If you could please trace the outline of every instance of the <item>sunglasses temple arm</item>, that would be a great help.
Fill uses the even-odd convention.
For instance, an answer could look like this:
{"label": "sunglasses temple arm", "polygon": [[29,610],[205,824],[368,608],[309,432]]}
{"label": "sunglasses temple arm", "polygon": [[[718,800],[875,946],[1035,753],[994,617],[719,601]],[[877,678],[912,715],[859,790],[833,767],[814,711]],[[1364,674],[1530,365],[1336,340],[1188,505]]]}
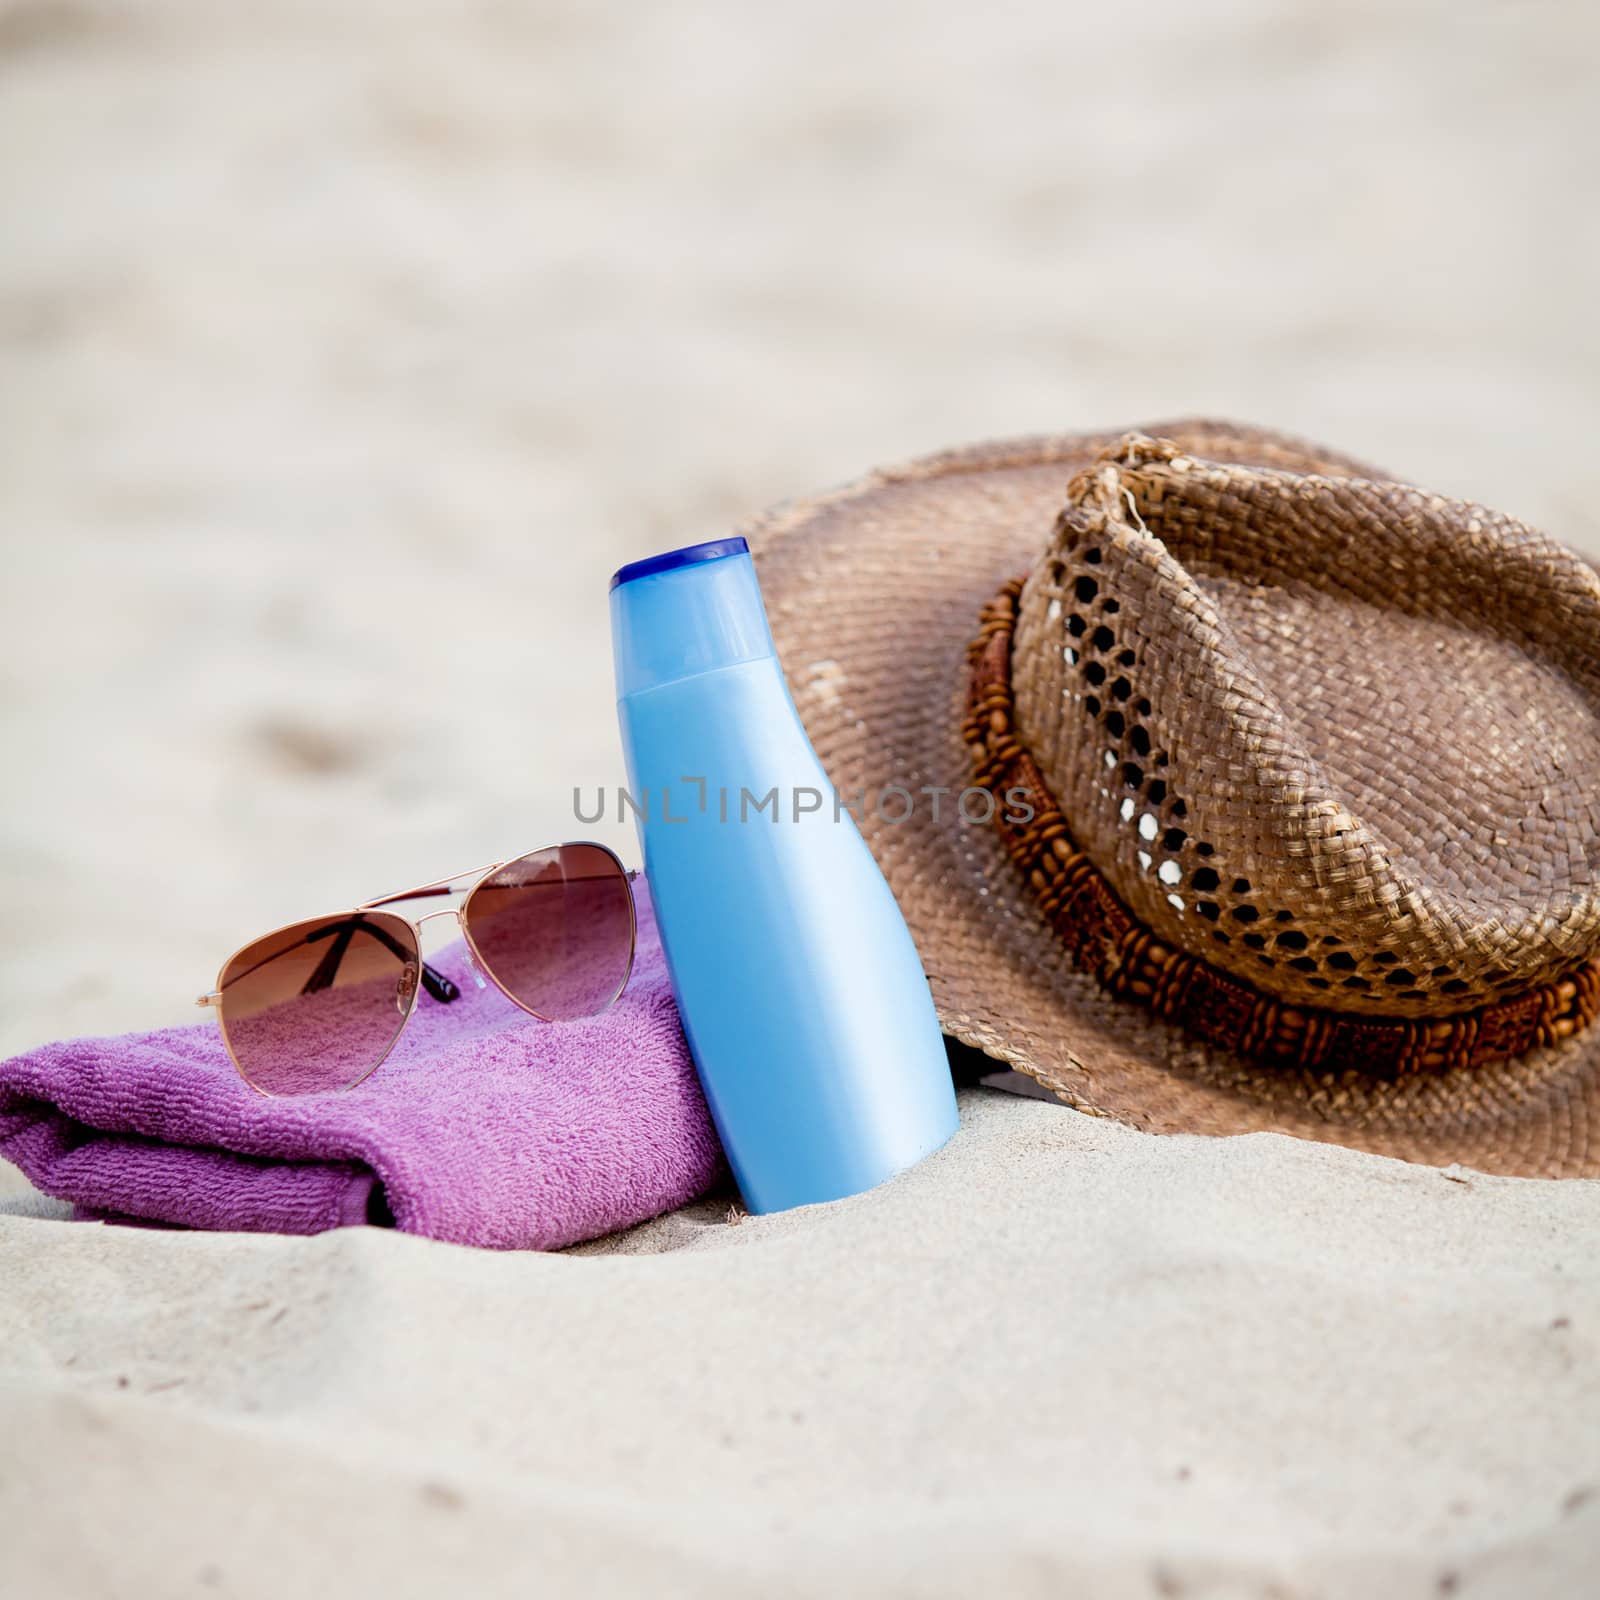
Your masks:
{"label": "sunglasses temple arm", "polygon": [[[413,958],[384,928],[372,922],[360,921],[344,926],[334,937],[334,942],[301,992],[306,993],[331,986],[356,927],[378,939],[393,954],[407,963]],[[431,997],[441,1004],[446,1004],[460,997],[459,986],[426,961],[421,961],[422,984]]]}
{"label": "sunglasses temple arm", "polygon": [[425,989],[434,1000],[442,1004],[446,1004],[459,998],[460,992],[459,987],[451,980],[425,961],[422,964],[422,982]]}
{"label": "sunglasses temple arm", "polygon": [[346,924],[340,927],[317,967],[303,985],[301,991],[302,995],[326,989],[332,986],[351,940],[354,924]]}

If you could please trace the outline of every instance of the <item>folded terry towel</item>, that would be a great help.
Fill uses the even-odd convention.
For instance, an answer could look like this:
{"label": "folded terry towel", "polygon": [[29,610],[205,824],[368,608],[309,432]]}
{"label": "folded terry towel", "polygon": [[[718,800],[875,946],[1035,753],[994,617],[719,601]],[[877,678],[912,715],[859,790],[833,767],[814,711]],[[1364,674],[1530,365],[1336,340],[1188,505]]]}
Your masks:
{"label": "folded terry towel", "polygon": [[703,1194],[722,1173],[721,1151],[684,1041],[643,880],[638,880],[639,950],[629,987],[613,1009],[599,1017],[551,1025],[528,1016],[491,987],[476,987],[459,944],[429,961],[460,985],[460,998],[444,1006],[424,995],[394,1051],[371,1077],[350,1091],[281,1098],[258,1096],[236,1073],[214,1024],[52,1044],[0,1064],[0,1152],[42,1190],[93,1212],[203,1228],[300,1233],[391,1217],[400,1230],[490,1248],[556,1248],[645,1220]]}

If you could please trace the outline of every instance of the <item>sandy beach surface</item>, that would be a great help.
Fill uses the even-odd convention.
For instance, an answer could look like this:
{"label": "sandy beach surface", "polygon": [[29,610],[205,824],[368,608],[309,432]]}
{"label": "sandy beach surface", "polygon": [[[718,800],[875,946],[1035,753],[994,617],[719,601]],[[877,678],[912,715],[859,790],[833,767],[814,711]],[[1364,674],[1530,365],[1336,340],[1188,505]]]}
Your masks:
{"label": "sandy beach surface", "polygon": [[[587,832],[638,858],[628,827],[575,823],[572,791],[621,782],[604,599],[610,570],[890,460],[972,439],[1214,412],[1301,432],[1429,486],[1501,507],[1599,554],[1600,21],[1583,5],[1099,6],[588,4],[0,0],[0,741],[1,1049],[188,1020],[222,957],[254,932],[445,872]],[[489,1256],[368,1230],[297,1241],[78,1226],[0,1167],[0,1594],[141,1595],[361,1592],[962,1593],[1182,1595],[1585,1594],[1600,1554],[1600,1187],[1448,1175],[1273,1137],[1156,1140],[1046,1104],[970,1091],[952,1148],[886,1189],[836,1206],[730,1225],[727,1195],[571,1256]]]}
{"label": "sandy beach surface", "polygon": [[10,1593],[276,1594],[340,1589],[397,1595],[602,1591],[651,1594],[1580,1595],[1600,1536],[1600,1281],[1593,1264],[1600,1186],[1537,1184],[1416,1168],[1282,1138],[1159,1139],[1010,1095],[969,1090],[956,1143],[913,1173],[857,1200],[728,1225],[725,1199],[650,1224],[579,1257],[477,1253],[369,1229],[308,1240],[155,1232],[1,1219],[0,1398],[17,1451],[0,1466]]}

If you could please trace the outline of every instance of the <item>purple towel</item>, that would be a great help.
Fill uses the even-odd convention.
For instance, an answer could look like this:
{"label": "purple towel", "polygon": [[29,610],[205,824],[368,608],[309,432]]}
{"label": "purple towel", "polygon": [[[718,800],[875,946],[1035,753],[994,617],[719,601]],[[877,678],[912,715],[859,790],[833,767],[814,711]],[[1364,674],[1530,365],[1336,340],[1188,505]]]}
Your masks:
{"label": "purple towel", "polygon": [[723,1173],[721,1151],[684,1041],[647,896],[638,880],[639,946],[632,979],[617,1005],[600,1017],[550,1025],[527,1016],[492,987],[477,989],[458,944],[431,961],[460,985],[460,999],[443,1006],[424,995],[394,1051],[367,1081],[346,1092],[269,1099],[249,1089],[232,1067],[215,1024],[52,1044],[0,1064],[0,1151],[39,1188],[93,1213],[206,1228],[304,1234],[390,1216],[402,1231],[488,1248],[558,1248],[648,1219],[702,1195]]}

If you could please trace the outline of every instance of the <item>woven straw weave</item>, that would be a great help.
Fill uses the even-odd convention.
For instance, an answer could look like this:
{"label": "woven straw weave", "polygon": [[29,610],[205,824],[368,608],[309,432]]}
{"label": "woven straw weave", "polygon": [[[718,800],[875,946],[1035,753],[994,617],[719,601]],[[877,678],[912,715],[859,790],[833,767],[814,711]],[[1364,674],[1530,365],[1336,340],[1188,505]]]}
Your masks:
{"label": "woven straw weave", "polygon": [[[1264,991],[1271,981],[1327,1010],[1363,996],[1342,980],[1363,975],[1389,1015],[1450,1013],[1563,966],[1594,932],[1600,721],[1596,576],[1579,560],[1507,518],[1417,492],[1332,451],[1256,428],[1211,420],[1161,423],[1127,444],[1118,432],[1005,441],[944,452],[775,511],[748,528],[774,636],[798,708],[828,774],[846,795],[891,785],[956,793],[973,782],[969,647],[1004,584],[1031,575],[1015,668],[1018,715],[1071,821],[1152,925],[1186,901],[1176,946]],[[946,1033],[1028,1074],[1073,1106],[1157,1132],[1229,1133],[1274,1130],[1440,1165],[1457,1162],[1501,1173],[1600,1177],[1600,1026],[1492,1064],[1379,1078],[1338,1054],[1313,1067],[1262,1062],[1213,1043],[1082,971],[996,826],[964,826],[948,802],[937,820],[925,804],[899,825],[866,811],[860,826],[912,926]],[[1097,621],[1115,636],[1102,686],[1067,659],[1080,557],[1096,578]],[[1151,738],[1137,797],[1097,776],[1139,751],[1128,707]],[[1202,843],[1229,851],[1226,876],[1195,881]],[[1342,806],[1365,849],[1327,826]],[[1184,651],[1203,659],[1200,687],[1181,674]],[[1111,687],[1098,717],[1073,696]],[[1183,878],[1169,887],[1155,864],[1170,854]],[[1113,739],[1105,717],[1113,701],[1128,722]],[[1327,803],[1315,812],[1292,797],[1316,791]],[[1189,909],[1209,892],[1217,921]],[[1155,811],[1157,840],[1143,837],[1143,811]],[[1305,952],[1276,935],[1305,931]],[[1161,616],[1134,594],[1167,600]],[[1113,596],[1107,566],[1129,589]]]}
{"label": "woven straw weave", "polygon": [[1267,991],[1325,1009],[1440,1017],[1522,992],[1557,976],[1600,946],[1600,728],[1588,709],[1600,701],[1600,580],[1579,558],[1512,519],[1396,484],[1201,463],[1171,444],[1132,435],[1074,478],[1050,542],[1024,589],[1014,649],[1018,729],[1088,854],[1141,921],[1160,936]]}

